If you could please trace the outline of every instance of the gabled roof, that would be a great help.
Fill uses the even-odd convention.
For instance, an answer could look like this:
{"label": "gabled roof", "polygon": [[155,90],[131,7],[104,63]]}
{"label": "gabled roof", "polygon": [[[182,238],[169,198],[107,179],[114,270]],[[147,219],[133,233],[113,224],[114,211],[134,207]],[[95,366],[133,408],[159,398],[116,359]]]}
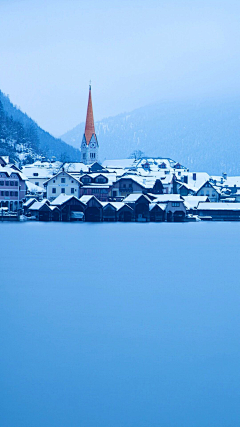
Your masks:
{"label": "gabled roof", "polygon": [[67,175],[72,179],[74,179],[80,186],[81,184],[78,179],[73,176],[73,175],[69,173],[64,170],[59,171],[57,174],[56,174],[52,176],[48,180],[44,182],[44,186],[53,179],[54,179],[59,175],[63,173]]}
{"label": "gabled roof", "polygon": [[33,194],[40,193],[45,193],[46,191],[45,189],[39,186],[38,186],[27,180],[26,183],[27,188],[30,193],[35,193]]}
{"label": "gabled roof", "polygon": [[208,180],[198,189],[197,193],[204,187],[205,187],[206,184],[208,184],[219,194],[221,194],[221,190],[219,189],[215,186],[213,184],[210,180]]}
{"label": "gabled roof", "polygon": [[155,208],[157,207],[161,209],[163,211],[167,210],[166,209],[167,204],[161,203],[152,202],[149,206],[149,210],[151,211]]}
{"label": "gabled roof", "polygon": [[28,207],[34,203],[37,202],[37,199],[33,198],[31,198],[27,200],[23,205],[23,207]]}
{"label": "gabled roof", "polygon": [[125,206],[125,203],[121,202],[102,202],[103,206],[104,205],[103,209],[106,209],[108,205],[110,205],[117,211],[121,209],[121,208]]}
{"label": "gabled roof", "polygon": [[59,196],[54,199],[51,203],[51,205],[58,206],[60,206],[72,199],[76,199],[77,201],[82,203],[83,205],[83,202],[75,196],[73,195],[68,195],[61,193]]}
{"label": "gabled roof", "polygon": [[93,195],[83,195],[79,200],[84,203],[86,204],[90,203],[89,202],[92,198],[96,200],[95,201],[100,205],[103,206],[101,202]]}
{"label": "gabled roof", "polygon": [[49,207],[50,202],[46,199],[44,199],[40,202],[36,201],[36,202],[32,204],[29,208],[29,210],[38,210],[44,206],[44,205],[48,205]]}
{"label": "gabled roof", "polygon": [[184,203],[187,209],[196,209],[198,207],[199,203],[205,202],[209,202],[208,196],[183,196],[184,200]]}
{"label": "gabled roof", "polygon": [[0,171],[1,173],[5,173],[8,177],[11,177],[12,174],[16,174],[21,180],[26,181],[27,179],[27,177],[21,172],[19,172],[19,171],[7,166],[0,166]]}
{"label": "gabled roof", "polygon": [[141,193],[132,193],[123,200],[125,204],[126,203],[135,203],[140,197],[144,197],[150,204],[151,202],[151,200],[145,195]]}

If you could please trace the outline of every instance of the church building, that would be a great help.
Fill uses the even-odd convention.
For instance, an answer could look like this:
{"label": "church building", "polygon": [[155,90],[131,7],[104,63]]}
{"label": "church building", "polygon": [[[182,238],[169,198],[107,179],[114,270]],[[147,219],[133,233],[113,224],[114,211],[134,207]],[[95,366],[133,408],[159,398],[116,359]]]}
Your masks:
{"label": "church building", "polygon": [[89,94],[87,112],[85,128],[85,130],[82,141],[81,148],[81,162],[85,164],[91,164],[98,161],[98,151],[99,147],[97,137],[95,133],[94,121],[92,104],[91,89],[91,85],[90,83],[89,90]]}

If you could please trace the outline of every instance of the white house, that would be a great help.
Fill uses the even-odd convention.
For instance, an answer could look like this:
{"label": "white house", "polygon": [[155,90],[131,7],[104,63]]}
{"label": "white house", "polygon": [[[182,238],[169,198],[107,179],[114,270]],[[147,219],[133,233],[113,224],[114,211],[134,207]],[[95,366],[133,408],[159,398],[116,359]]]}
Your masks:
{"label": "white house", "polygon": [[46,189],[47,194],[46,195],[47,199],[51,201],[53,200],[61,194],[72,195],[73,195],[78,198],[80,197],[80,188],[81,184],[78,179],[77,179],[68,173],[63,169],[63,170],[54,176],[44,183],[44,186]]}

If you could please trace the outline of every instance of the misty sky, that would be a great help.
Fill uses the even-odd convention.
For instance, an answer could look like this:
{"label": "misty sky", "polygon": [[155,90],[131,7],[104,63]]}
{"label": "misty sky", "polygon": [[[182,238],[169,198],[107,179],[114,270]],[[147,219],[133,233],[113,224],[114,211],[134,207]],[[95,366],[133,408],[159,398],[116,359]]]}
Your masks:
{"label": "misty sky", "polygon": [[91,78],[95,120],[130,110],[159,100],[194,99],[216,96],[231,96],[240,93],[240,1],[191,0],[105,1],[90,0],[86,1],[64,0],[0,0],[0,26],[1,30],[0,45],[1,60],[0,71],[0,90],[9,95],[11,100],[46,130],[58,136],[85,120],[86,113],[89,81]]}

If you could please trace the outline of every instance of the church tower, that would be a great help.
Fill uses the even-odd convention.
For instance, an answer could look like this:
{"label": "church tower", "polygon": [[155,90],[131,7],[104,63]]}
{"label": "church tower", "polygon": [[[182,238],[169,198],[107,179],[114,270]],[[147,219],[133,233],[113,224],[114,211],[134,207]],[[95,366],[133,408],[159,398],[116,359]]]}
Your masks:
{"label": "church tower", "polygon": [[81,147],[81,162],[85,164],[91,164],[98,161],[98,149],[99,147],[96,134],[95,133],[94,121],[92,104],[91,89],[91,83],[89,86],[89,94],[87,112],[85,127],[85,131],[83,137]]}

